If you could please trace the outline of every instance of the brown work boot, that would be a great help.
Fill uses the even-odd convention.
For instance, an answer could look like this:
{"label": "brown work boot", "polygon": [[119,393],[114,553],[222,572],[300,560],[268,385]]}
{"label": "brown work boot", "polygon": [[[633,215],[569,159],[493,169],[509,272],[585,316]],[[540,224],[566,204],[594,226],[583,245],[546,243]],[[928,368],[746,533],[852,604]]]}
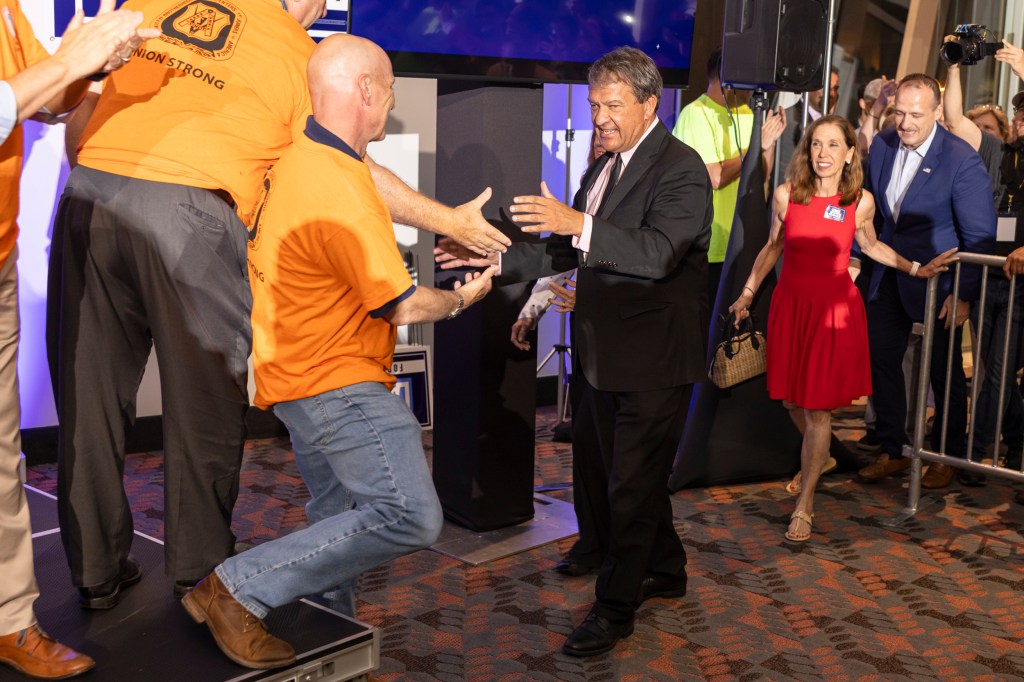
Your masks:
{"label": "brown work boot", "polygon": [[887,454],[881,454],[874,463],[858,471],[858,476],[862,482],[877,482],[889,475],[907,470],[910,466],[911,460],[907,458],[892,458]]}
{"label": "brown work boot", "polygon": [[73,677],[93,668],[95,664],[94,660],[88,656],[77,652],[61,644],[45,633],[36,623],[28,628],[0,637],[0,662],[6,663],[25,675],[43,679],[63,679]]}
{"label": "brown work boot", "polygon": [[939,489],[947,487],[952,481],[956,471],[953,467],[940,463],[930,463],[921,481],[921,487],[927,489]]}
{"label": "brown work boot", "polygon": [[233,597],[216,574],[211,573],[182,598],[182,604],[196,622],[206,623],[221,650],[232,660],[243,666],[256,669],[278,668],[295,662],[295,654],[292,646],[268,633],[264,623],[250,612]]}

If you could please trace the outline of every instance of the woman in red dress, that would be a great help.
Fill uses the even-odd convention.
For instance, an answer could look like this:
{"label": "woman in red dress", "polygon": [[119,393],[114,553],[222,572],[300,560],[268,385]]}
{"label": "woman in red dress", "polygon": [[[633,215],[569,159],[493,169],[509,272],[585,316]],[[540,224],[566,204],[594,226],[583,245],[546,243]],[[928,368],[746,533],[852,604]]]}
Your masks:
{"label": "woman in red dress", "polygon": [[801,460],[800,491],[785,538],[802,543],[811,537],[814,491],[821,472],[829,458],[831,411],[872,392],[865,307],[849,271],[850,248],[855,237],[863,255],[910,275],[927,278],[946,270],[948,263],[955,260],[954,249],[939,256],[925,266],[907,260],[877,239],[873,226],[874,198],[862,188],[863,172],[852,125],[842,117],[829,114],[810,124],[788,168],[787,182],[774,191],[770,238],[759,254],[741,295],[729,309],[738,321],[745,319],[757,289],[785,252],[781,275],[772,297],[767,330],[767,385],[771,399],[781,399],[803,437]]}

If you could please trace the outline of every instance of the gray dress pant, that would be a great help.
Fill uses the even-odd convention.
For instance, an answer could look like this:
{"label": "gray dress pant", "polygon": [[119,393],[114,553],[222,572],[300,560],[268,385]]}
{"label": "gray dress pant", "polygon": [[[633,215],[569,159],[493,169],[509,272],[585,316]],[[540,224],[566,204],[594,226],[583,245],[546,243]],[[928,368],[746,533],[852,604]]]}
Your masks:
{"label": "gray dress pant", "polygon": [[78,166],[71,174],[58,207],[50,255],[47,321],[48,356],[59,418],[58,509],[62,538],[75,586],[95,587],[115,577],[131,546],[134,524],[123,484],[125,433],[134,423],[137,392],[151,348],[155,345],[161,379],[164,445],[164,527],[166,572],[173,581],[193,581],[203,577],[234,551],[234,538],[229,524],[237,495],[247,407],[247,360],[251,344],[251,294],[247,279],[246,230],[223,193],[181,185],[134,179]]}

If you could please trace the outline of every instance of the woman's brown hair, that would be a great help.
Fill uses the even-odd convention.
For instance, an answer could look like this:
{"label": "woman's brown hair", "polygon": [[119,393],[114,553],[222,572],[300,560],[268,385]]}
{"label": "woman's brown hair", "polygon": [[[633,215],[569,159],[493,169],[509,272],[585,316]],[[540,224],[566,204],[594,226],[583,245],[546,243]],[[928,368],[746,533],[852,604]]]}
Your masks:
{"label": "woman's brown hair", "polygon": [[841,195],[840,204],[846,206],[854,203],[858,199],[863,182],[863,170],[857,144],[856,134],[851,124],[843,117],[836,115],[825,115],[811,123],[799,143],[789,165],[786,176],[791,185],[790,200],[805,205],[809,204],[814,193],[817,176],[813,169],[810,151],[810,147],[814,132],[821,126],[830,124],[839,128],[846,145],[854,150],[850,163],[844,164],[839,185]]}

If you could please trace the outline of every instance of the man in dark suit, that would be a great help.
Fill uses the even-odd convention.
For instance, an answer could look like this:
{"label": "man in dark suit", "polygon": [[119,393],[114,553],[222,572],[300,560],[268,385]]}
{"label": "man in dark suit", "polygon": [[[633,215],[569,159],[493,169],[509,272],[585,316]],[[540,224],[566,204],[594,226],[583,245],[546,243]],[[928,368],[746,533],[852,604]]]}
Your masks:
{"label": "man in dark suit", "polygon": [[[969,253],[991,253],[995,243],[996,223],[989,176],[979,156],[969,145],[936,124],[942,111],[938,83],[929,76],[914,73],[901,80],[894,99],[896,127],[877,134],[872,142],[865,187],[874,194],[876,203],[875,226],[879,239],[913,262],[914,268],[953,247]],[[901,457],[902,446],[907,444],[905,382],[901,365],[913,323],[924,319],[926,281],[875,264],[870,282],[867,308],[877,434],[883,449],[877,461],[859,472],[862,481],[875,481],[909,467],[910,461]],[[951,337],[940,329],[934,336],[930,382],[935,395],[941,400],[948,379],[950,390],[949,415],[945,453],[963,458],[965,450],[966,386],[961,354],[962,326],[968,315],[968,302],[977,299],[980,288],[980,270],[974,266],[962,268],[958,301],[953,299],[953,271],[940,276],[938,301],[943,301],[938,317],[946,329],[954,323],[952,375],[946,377],[946,361]],[[922,484],[929,488],[948,485],[954,472],[946,465],[931,465]],[[938,452],[943,429],[941,407],[936,412],[930,447]]]}
{"label": "man in dark suit", "polygon": [[704,163],[692,149],[671,136],[656,114],[663,84],[654,63],[639,50],[621,47],[595,62],[588,73],[589,95],[595,129],[608,153],[589,169],[570,209],[542,186],[542,196],[517,196],[511,210],[515,221],[529,224],[523,231],[554,233],[540,244],[516,244],[502,259],[502,276],[523,279],[579,266],[573,335],[579,405],[574,421],[574,494],[585,495],[596,520],[598,539],[605,556],[596,584],[596,603],[582,624],[569,637],[562,650],[573,656],[591,656],[608,651],[633,632],[635,611],[645,598],[682,596],[686,591],[685,551],[674,527],[666,483],[682,430],[693,384],[705,377],[707,310],[707,254],[712,216],[711,185]]}

